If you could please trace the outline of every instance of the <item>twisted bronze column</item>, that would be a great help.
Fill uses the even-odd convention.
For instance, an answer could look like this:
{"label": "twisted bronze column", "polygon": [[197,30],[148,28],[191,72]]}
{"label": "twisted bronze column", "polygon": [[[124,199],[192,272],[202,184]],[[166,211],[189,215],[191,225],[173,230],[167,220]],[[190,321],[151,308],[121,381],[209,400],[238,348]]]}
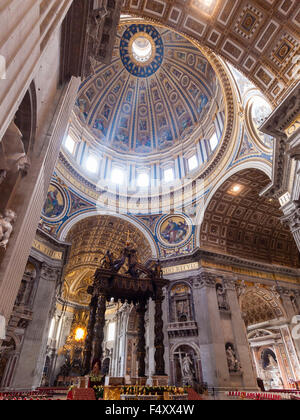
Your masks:
{"label": "twisted bronze column", "polygon": [[100,294],[98,297],[97,309],[95,325],[94,326],[93,348],[93,359],[101,362],[102,360],[103,351],[102,347],[104,338],[105,318],[106,306],[106,297],[104,294]]}
{"label": "twisted bronze column", "polygon": [[156,294],[155,301],[155,325],[154,329],[155,333],[155,339],[154,343],[155,347],[155,376],[165,376],[165,366],[164,355],[165,351],[164,346],[163,320],[162,304],[164,297],[161,289],[158,289]]}
{"label": "twisted bronze column", "polygon": [[96,295],[91,298],[90,306],[90,310],[89,321],[87,329],[87,336],[86,336],[84,352],[83,359],[83,368],[82,375],[86,375],[90,372],[91,368],[91,364],[92,348],[94,333],[94,328],[96,319],[97,303],[98,299]]}

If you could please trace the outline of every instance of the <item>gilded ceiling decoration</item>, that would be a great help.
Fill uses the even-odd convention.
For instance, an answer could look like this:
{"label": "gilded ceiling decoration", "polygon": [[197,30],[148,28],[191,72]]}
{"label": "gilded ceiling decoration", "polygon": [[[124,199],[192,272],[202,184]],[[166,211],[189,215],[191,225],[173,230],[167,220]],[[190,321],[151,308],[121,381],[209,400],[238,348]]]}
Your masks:
{"label": "gilded ceiling decoration", "polygon": [[294,84],[299,77],[300,69],[300,2],[296,0],[213,0],[209,3],[205,0],[124,0],[123,7],[123,13],[145,18],[151,21],[161,23],[183,33],[193,37],[203,45],[208,47],[218,54],[222,56],[243,72],[274,102],[279,102],[286,88]]}
{"label": "gilded ceiling decoration", "polygon": [[216,95],[221,86],[211,65],[199,49],[187,39],[168,29],[145,24],[133,24],[120,27],[117,38],[111,65],[100,65],[95,74],[82,83],[75,109],[78,118],[83,126],[101,146],[115,152],[142,156],[146,156],[168,151],[175,146],[189,140],[192,134],[200,130],[198,137],[211,128],[212,120],[208,118],[210,109],[212,115],[224,109],[222,95]]}
{"label": "gilded ceiling decoration", "polygon": [[272,291],[271,291],[257,287],[246,289],[241,299],[241,308],[243,316],[246,326],[255,325],[264,322],[270,321],[275,319],[279,319],[285,316],[283,312],[279,301]]}
{"label": "gilded ceiling decoration", "polygon": [[134,243],[138,251],[138,257],[143,264],[152,257],[152,253],[151,248],[147,240],[139,230],[131,224],[123,220],[116,217],[104,216],[96,216],[87,218],[79,222],[72,228],[67,237],[66,241],[72,244],[69,260],[67,267],[67,272],[73,271],[75,267],[87,266],[98,267],[106,251],[110,250],[116,258],[120,255],[127,241]]}
{"label": "gilded ceiling decoration", "polygon": [[202,248],[221,252],[227,254],[265,262],[272,264],[279,264],[288,266],[299,267],[299,253],[293,238],[288,228],[281,223],[280,218],[282,214],[277,200],[270,200],[258,195],[270,182],[267,176],[259,170],[250,169],[242,171],[231,177],[223,183],[210,202],[206,211],[201,229],[200,244]]}
{"label": "gilded ceiling decoration", "polygon": [[[65,278],[63,298],[70,302],[78,303],[82,305],[89,305],[90,297],[87,293],[88,286],[92,284],[95,271],[99,266],[107,250],[109,250],[113,253],[115,258],[119,257],[125,245],[128,240],[136,246],[139,260],[143,263],[147,262],[152,256],[151,247],[141,232],[131,224],[119,218],[110,216],[95,216],[83,220],[79,222],[72,228],[67,237],[67,242],[71,244],[71,250],[65,272]],[[123,270],[126,271],[126,266]]]}

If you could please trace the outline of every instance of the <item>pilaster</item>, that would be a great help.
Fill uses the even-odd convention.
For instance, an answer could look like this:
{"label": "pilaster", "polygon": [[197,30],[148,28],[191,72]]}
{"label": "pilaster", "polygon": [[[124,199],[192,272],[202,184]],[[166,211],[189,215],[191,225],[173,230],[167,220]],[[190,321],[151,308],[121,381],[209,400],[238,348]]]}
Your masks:
{"label": "pilaster", "polygon": [[12,384],[12,388],[17,389],[26,389],[30,388],[34,389],[40,385],[42,377],[45,359],[47,339],[49,332],[50,320],[49,316],[55,294],[57,282],[61,273],[60,269],[54,268],[44,263],[40,266],[39,283],[33,307],[33,318],[26,331],[23,346],[21,350],[20,358],[17,366]]}
{"label": "pilaster", "polygon": [[226,291],[227,299],[230,308],[231,314],[231,318],[232,328],[234,336],[235,342],[235,346],[237,353],[238,358],[241,365],[242,380],[244,389],[252,389],[257,387],[257,384],[252,362],[250,349],[247,337],[247,333],[245,323],[242,317],[241,310],[238,299],[235,280],[230,279],[224,279],[223,283]]}
{"label": "pilaster", "polygon": [[193,279],[193,287],[195,310],[195,317],[198,324],[201,359],[203,377],[203,381],[207,383],[209,387],[222,388],[226,388],[230,386],[230,380],[225,349],[225,341],[221,321],[216,292],[216,281],[214,276],[204,272],[197,277]]}

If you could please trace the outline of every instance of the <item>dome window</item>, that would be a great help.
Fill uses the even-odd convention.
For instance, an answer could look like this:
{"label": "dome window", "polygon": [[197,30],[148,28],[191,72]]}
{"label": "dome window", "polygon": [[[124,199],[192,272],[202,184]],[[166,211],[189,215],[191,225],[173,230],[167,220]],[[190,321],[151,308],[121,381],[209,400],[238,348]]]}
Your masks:
{"label": "dome window", "polygon": [[123,185],[124,183],[124,172],[123,170],[118,168],[114,168],[112,171],[111,175],[111,179],[112,183],[119,185]]}
{"label": "dome window", "polygon": [[148,40],[145,36],[141,35],[134,40],[132,44],[132,49],[133,55],[136,61],[143,63],[147,62],[151,57],[152,55],[152,45],[149,39]]}
{"label": "dome window", "polygon": [[95,155],[91,154],[90,154],[87,159],[86,162],[86,168],[90,173],[95,174],[98,172],[99,166],[99,160]]}
{"label": "dome window", "polygon": [[72,155],[74,155],[76,143],[70,135],[68,135],[65,141],[65,143],[64,145],[66,150]]}
{"label": "dome window", "polygon": [[150,183],[150,179],[148,174],[146,173],[142,173],[138,175],[137,183],[138,187],[144,188],[148,187]]}
{"label": "dome window", "polygon": [[192,156],[192,157],[188,159],[188,166],[190,171],[191,171],[195,170],[198,166],[199,165],[197,156],[195,155]]}
{"label": "dome window", "polygon": [[165,182],[169,183],[170,182],[174,181],[174,170],[171,168],[164,170],[164,178]]}
{"label": "dome window", "polygon": [[218,145],[219,141],[218,140],[217,135],[215,132],[214,134],[210,139],[210,146],[212,151],[214,151]]}

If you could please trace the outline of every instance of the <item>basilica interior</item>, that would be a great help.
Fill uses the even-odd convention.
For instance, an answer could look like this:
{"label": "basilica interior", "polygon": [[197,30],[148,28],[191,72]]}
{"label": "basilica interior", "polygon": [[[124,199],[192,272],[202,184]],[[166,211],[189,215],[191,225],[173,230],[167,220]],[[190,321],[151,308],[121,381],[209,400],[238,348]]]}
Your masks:
{"label": "basilica interior", "polygon": [[2,0],[0,10],[0,399],[16,395],[69,395],[69,399],[91,390],[100,399],[158,398],[159,389],[167,399],[259,399],[300,399],[300,122],[300,3],[296,0],[25,0]]}

